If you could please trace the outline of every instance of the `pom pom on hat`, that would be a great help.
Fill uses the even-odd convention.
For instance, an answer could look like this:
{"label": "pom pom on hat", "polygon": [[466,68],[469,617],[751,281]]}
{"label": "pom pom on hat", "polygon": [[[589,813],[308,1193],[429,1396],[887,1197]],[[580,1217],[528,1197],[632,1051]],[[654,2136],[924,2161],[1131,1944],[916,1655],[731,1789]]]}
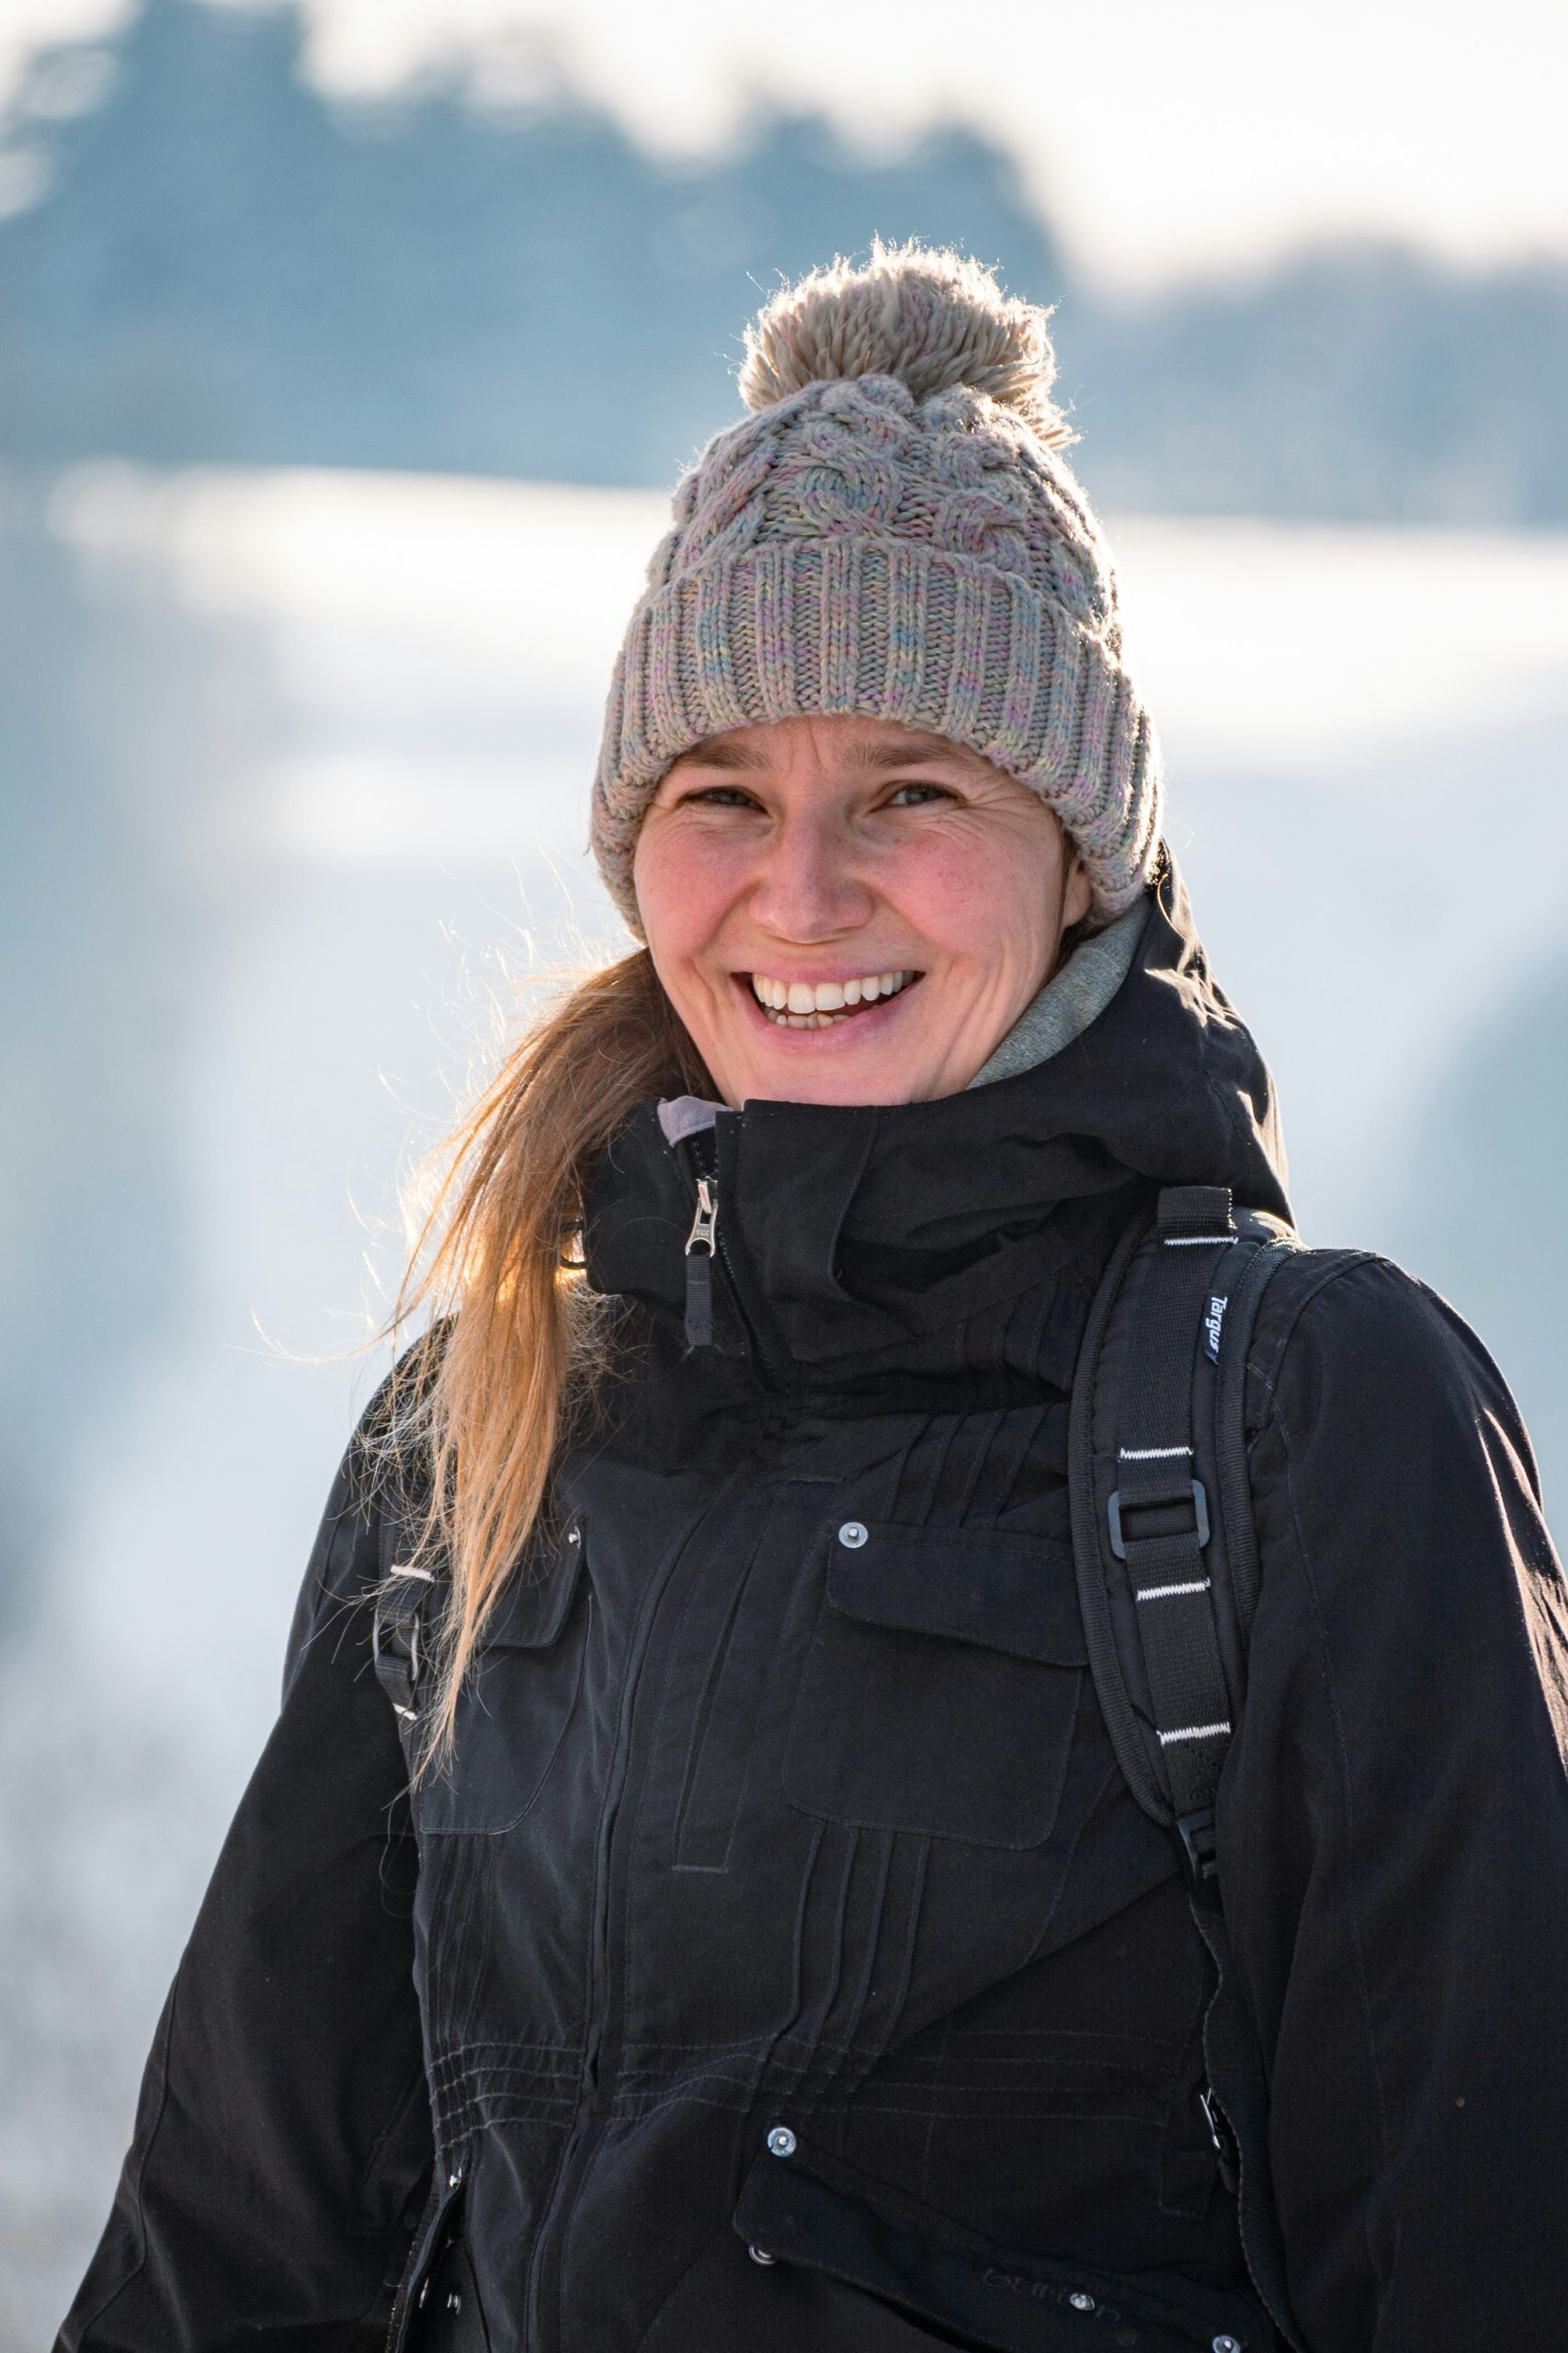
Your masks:
{"label": "pom pom on hat", "polygon": [[1050,310],[1005,295],[990,270],[951,250],[885,245],[878,240],[867,265],[856,266],[841,258],[775,293],[747,329],[739,388],[747,408],[759,413],[813,383],[886,374],[903,382],[917,401],[959,385],[983,394],[1022,416],[1047,447],[1060,447],[1074,437],[1050,396],[1057,368],[1049,332]]}

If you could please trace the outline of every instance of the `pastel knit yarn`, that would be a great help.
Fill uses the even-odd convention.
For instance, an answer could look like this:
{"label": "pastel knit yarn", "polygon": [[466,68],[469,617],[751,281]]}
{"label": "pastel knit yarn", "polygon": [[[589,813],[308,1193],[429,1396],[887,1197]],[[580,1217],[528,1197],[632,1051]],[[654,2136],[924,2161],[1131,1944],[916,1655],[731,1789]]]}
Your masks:
{"label": "pastel knit yarn", "polygon": [[1156,737],[1122,661],[1114,572],[1099,525],[1061,452],[1069,432],[1048,397],[1055,370],[1045,311],[1006,297],[990,271],[950,252],[877,247],[862,269],[839,263],[775,294],[750,328],[740,391],[753,414],[710,441],[675,492],[672,528],[654,552],[615,669],[594,790],[591,842],[608,891],[634,932],[642,933],[631,875],[637,831],[661,776],[678,754],[725,730],[793,716],[858,714],[942,734],[970,747],[1040,794],[1081,851],[1102,922],[1129,907],[1149,877],[1158,842],[1163,786]]}

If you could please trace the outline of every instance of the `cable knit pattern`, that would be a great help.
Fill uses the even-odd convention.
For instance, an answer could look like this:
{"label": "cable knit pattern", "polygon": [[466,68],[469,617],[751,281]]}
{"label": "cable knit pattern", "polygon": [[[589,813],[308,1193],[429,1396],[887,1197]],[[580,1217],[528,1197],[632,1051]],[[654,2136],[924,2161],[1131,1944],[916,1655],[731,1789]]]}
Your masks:
{"label": "cable knit pattern", "polygon": [[[676,756],[716,732],[795,715],[860,714],[943,734],[971,748],[1040,793],[1081,848],[1103,921],[1132,904],[1151,870],[1160,825],[1161,770],[1153,730],[1122,665],[1113,568],[1096,520],[1058,447],[1065,430],[1043,399],[1051,367],[1042,313],[1006,301],[987,274],[954,256],[877,251],[869,271],[824,273],[773,299],[753,333],[747,395],[757,400],[758,347],[772,316],[812,293],[819,330],[824,286],[849,304],[873,284],[882,311],[869,333],[838,338],[856,351],[845,372],[772,396],[781,369],[767,368],[761,411],[717,436],[676,488],[671,529],[653,555],[614,675],[594,797],[593,846],[608,889],[634,932],[640,930],[631,874],[637,830],[659,779]],[[1036,372],[1009,405],[963,381],[912,390],[933,377],[931,318],[968,327],[980,302],[992,305],[981,324],[1004,333],[1024,321]]]}

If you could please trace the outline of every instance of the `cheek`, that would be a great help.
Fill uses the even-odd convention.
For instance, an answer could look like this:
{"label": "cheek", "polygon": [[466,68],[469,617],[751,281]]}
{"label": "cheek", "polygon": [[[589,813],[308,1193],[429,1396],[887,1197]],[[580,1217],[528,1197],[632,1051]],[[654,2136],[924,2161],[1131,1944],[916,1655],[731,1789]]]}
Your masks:
{"label": "cheek", "polygon": [[898,894],[901,912],[933,943],[974,970],[1002,977],[1040,962],[1046,949],[1046,918],[1054,884],[1051,842],[1009,832],[1001,836],[950,836],[926,844],[910,860]]}
{"label": "cheek", "polygon": [[738,885],[734,858],[722,843],[658,828],[650,821],[640,836],[634,858],[633,881],[643,928],[656,968],[665,974],[699,958],[713,940],[735,896]]}

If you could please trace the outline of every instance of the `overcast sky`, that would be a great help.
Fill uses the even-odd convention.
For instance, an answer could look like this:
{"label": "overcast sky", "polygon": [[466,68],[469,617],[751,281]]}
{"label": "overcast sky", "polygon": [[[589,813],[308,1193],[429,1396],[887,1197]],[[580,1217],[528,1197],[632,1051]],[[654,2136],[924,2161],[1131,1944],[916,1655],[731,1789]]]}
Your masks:
{"label": "overcast sky", "polygon": [[[304,0],[317,74],[338,88],[385,86],[442,51],[539,31],[556,40],[574,76],[653,140],[687,146],[719,139],[750,94],[825,107],[848,127],[882,138],[944,108],[986,125],[1016,151],[1082,262],[1128,287],[1255,262],[1310,235],[1381,230],[1474,262],[1544,250],[1568,256],[1568,7],[1555,0],[988,0],[983,8],[928,0],[795,0],[766,11],[751,0]],[[129,13],[127,0],[0,0],[0,79],[31,40],[93,31]]]}

